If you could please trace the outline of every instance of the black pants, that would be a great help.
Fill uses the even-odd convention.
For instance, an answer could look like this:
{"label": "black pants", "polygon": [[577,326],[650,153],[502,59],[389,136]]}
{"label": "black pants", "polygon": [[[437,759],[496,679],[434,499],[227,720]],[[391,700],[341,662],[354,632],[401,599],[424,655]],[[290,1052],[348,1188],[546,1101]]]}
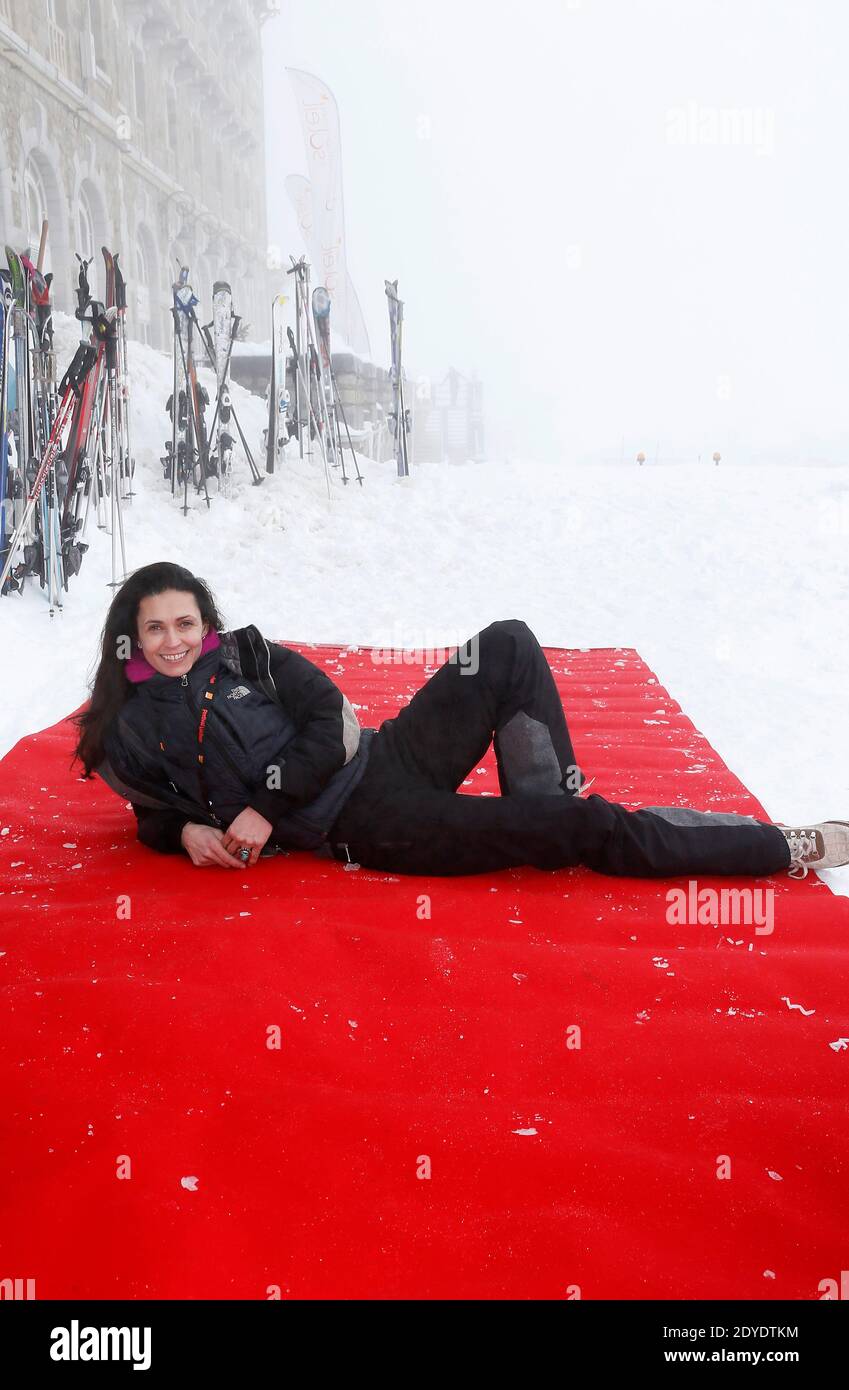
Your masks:
{"label": "black pants", "polygon": [[[335,858],[402,874],[464,875],[523,865],[547,869],[582,864],[602,873],[643,877],[709,874],[768,875],[790,866],[789,845],[779,828],[753,818],[662,807],[633,811],[596,795],[576,796],[585,779],[577,765],[559,693],[542,649],[527,624],[518,619],[493,622],[446,661],[397,716],[382,723],[372,743],[367,769],[330,832],[329,843]],[[457,794],[457,788],[484,756],[493,741],[501,796]]]}

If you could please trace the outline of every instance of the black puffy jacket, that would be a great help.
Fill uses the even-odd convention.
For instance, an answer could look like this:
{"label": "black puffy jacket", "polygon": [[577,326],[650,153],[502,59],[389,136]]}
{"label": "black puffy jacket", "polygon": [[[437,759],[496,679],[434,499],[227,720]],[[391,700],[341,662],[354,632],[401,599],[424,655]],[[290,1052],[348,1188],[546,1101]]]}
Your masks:
{"label": "black puffy jacket", "polygon": [[[370,742],[377,730],[361,728],[349,701],[326,673],[296,651],[263,638],[254,625],[219,634],[221,645],[201,656],[185,677],[156,674],[137,685],[105,733],[105,758],[95,771],[119,794],[132,803],[141,842],[161,852],[181,852],[181,830],[188,821],[226,827],[246,806],[256,810],[275,826],[270,841],[291,848],[320,850],[330,829],[365,770]],[[208,709],[203,742],[203,771],[199,766],[198,728],[202,703]],[[204,700],[212,674],[216,675],[212,700]]]}

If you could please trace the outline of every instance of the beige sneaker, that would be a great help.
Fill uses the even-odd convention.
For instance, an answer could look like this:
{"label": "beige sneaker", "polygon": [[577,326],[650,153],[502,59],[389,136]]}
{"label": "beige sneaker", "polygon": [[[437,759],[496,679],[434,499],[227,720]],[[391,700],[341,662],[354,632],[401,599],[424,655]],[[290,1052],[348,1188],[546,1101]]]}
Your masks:
{"label": "beige sneaker", "polygon": [[849,821],[827,821],[806,827],[788,827],[780,824],[776,827],[781,829],[790,846],[791,862],[788,872],[793,878],[805,878],[810,868],[819,869],[833,868],[849,864]]}

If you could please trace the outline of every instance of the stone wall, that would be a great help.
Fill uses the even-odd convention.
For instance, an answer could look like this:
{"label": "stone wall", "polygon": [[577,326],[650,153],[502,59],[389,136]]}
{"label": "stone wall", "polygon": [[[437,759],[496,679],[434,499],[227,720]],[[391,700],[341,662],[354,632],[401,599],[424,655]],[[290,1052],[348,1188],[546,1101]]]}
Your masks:
{"label": "stone wall", "polygon": [[[451,368],[443,379],[435,382],[405,380],[405,396],[412,426],[408,441],[411,463],[481,461],[484,457],[482,384],[474,377],[466,378]],[[333,369],[342,406],[352,433],[357,432],[356,447],[382,461],[394,458],[394,441],[387,422],[394,403],[390,371],[346,353],[332,353]],[[270,356],[266,353],[234,354],[231,360],[231,377],[239,384],[261,396],[266,396],[271,370]],[[291,358],[287,360],[287,383],[294,403],[294,370]],[[359,439],[359,433],[376,427],[372,443]]]}

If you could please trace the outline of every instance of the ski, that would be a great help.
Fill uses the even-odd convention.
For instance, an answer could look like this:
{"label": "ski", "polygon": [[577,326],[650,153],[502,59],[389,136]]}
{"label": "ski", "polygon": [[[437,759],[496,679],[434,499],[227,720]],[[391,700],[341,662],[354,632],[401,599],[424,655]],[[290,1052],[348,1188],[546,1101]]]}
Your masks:
{"label": "ski", "polygon": [[7,384],[10,339],[12,320],[11,311],[13,302],[10,283],[4,276],[2,283],[2,296],[0,296],[0,564],[4,563],[6,550],[7,494],[9,453],[8,447],[7,410]]}
{"label": "ski", "polygon": [[135,463],[132,450],[131,437],[130,384],[126,321],[126,282],[119,261],[119,253],[114,253],[113,260],[115,287],[115,304],[117,311],[119,394],[121,414],[121,477],[124,488],[123,497],[130,502],[134,494],[132,485]]}
{"label": "ski", "polygon": [[[309,297],[310,268],[304,256],[297,260],[290,254],[291,267],[286,274],[294,276],[295,293],[294,310],[295,330],[293,336],[287,328],[287,335],[292,343],[293,362],[303,362],[309,355]],[[299,372],[296,365],[294,373],[295,399],[295,427],[292,433],[297,435],[299,442],[299,456],[304,458],[306,441],[306,452],[312,454],[308,444],[314,436],[310,391],[308,384],[305,394],[304,386],[311,373],[306,370]]]}
{"label": "ski", "polygon": [[[28,336],[33,340],[30,367],[34,459],[43,457],[57,411],[55,360],[52,349],[53,333],[50,288],[52,276],[46,277],[26,254],[19,258],[27,278],[29,303],[33,311],[27,318]],[[60,501],[59,492],[65,481],[61,458],[55,470],[49,472],[41,497],[36,522],[39,551],[41,587],[47,588],[52,614],[54,607],[61,606],[61,587],[67,587],[62,564]],[[46,219],[43,224],[38,260],[43,264],[46,247],[47,225]]]}
{"label": "ski", "polygon": [[[99,476],[102,412],[105,402],[103,371],[104,350],[102,338],[98,338],[95,328],[105,311],[102,305],[93,300],[88,277],[88,267],[92,263],[77,255],[79,266],[75,316],[82,325],[89,323],[92,329],[90,336],[81,340],[84,346],[87,342],[98,352],[95,367],[86,379],[83,390],[75,405],[64,457],[65,486],[62,510],[62,542],[66,575],[79,572],[82,555],[87,548],[80,539],[86,521],[93,488],[99,504],[100,483]],[[82,510],[84,500],[87,504],[84,518]]]}
{"label": "ski", "polygon": [[225,281],[216,281],[213,286],[212,346],[217,385],[217,448],[219,485],[228,472],[232,461],[233,439],[229,432],[230,416],[230,399],[227,379],[232,345],[232,323],[233,315],[231,286]]}
{"label": "ski", "polygon": [[48,231],[48,221],[43,220],[38,257],[36,265],[24,257],[22,261],[29,275],[31,303],[35,311],[35,321],[42,352],[46,354],[52,352],[54,335],[51,299],[52,273],[43,273],[43,268]]}
{"label": "ski", "polygon": [[[108,408],[108,431],[104,429],[104,445],[108,447],[108,464],[104,462],[104,475],[107,481],[110,500],[110,520],[109,529],[112,545],[112,587],[123,581],[126,571],[123,524],[119,494],[122,488],[124,476],[124,441],[122,407],[120,388],[120,358],[118,316],[116,297],[117,278],[114,254],[104,245],[102,251],[105,265],[106,291],[103,340],[105,353],[106,385]],[[121,580],[117,578],[116,546],[119,539],[122,557]]]}
{"label": "ski", "polygon": [[[207,480],[211,470],[205,420],[205,407],[208,402],[208,394],[198,380],[193,348],[193,330],[197,320],[194,310],[198,301],[189,282],[189,267],[181,267],[178,281],[174,287],[174,308],[176,328],[185,385],[186,407],[185,420],[184,497],[183,512],[187,514],[187,487],[189,474],[191,474],[196,492],[203,490],[207,506],[211,505]],[[180,325],[181,315],[186,327],[185,346]]]}
{"label": "ski", "polygon": [[45,482],[60,452],[63,434],[71,419],[74,403],[81,395],[84,383],[96,362],[96,352],[89,344],[81,344],[59,387],[60,403],[52,430],[42,457],[29,482],[28,496],[23,515],[11,539],[0,579],[0,594],[6,593],[6,586],[17,551],[21,546],[25,546],[24,568],[29,568],[25,544],[28,526]]}
{"label": "ski", "polygon": [[299,392],[307,407],[311,438],[318,434],[323,458],[328,497],[332,497],[330,474],[322,439],[319,432],[313,404],[313,396],[312,385],[313,380],[312,359],[314,352],[310,346],[310,376],[307,380],[303,359],[298,349],[294,334],[291,327],[286,329],[291,350]]}
{"label": "ski", "polygon": [[274,471],[276,454],[276,408],[277,386],[276,366],[277,358],[274,336],[274,310],[272,305],[272,344],[270,368],[270,378],[268,390],[267,407],[268,412],[266,426],[264,433],[266,458],[266,473],[271,475]]}
{"label": "ski", "polygon": [[330,345],[330,320],[331,298],[325,286],[317,286],[313,291],[311,303],[316,343],[316,353],[321,404],[322,408],[320,417],[326,430],[328,456],[333,467],[341,467],[343,484],[348,482],[342,453],[332,380]]}
{"label": "ski", "polygon": [[312,301],[313,312],[318,340],[320,361],[328,408],[329,421],[334,433],[334,443],[341,463],[343,484],[347,484],[349,479],[345,471],[344,454],[339,418],[342,418],[358,481],[362,487],[363,482],[335,375],[330,344],[330,322],[331,296],[325,287],[321,286],[314,289]]}
{"label": "ski", "polygon": [[272,303],[272,347],[271,378],[269,390],[269,410],[266,446],[266,473],[273,473],[275,466],[283,461],[285,445],[293,432],[289,418],[290,394],[286,385],[286,350],[287,332],[284,320],[284,308],[288,302],[287,295],[277,295]]}
{"label": "ski", "polygon": [[[27,277],[20,257],[9,245],[5,249],[8,267],[11,296],[9,311],[11,320],[10,337],[10,351],[7,357],[8,420],[11,436],[7,448],[14,451],[14,463],[7,461],[6,497],[12,502],[6,516],[6,535],[12,530],[16,531],[19,523],[19,502],[23,502],[25,479],[35,466],[32,457],[34,441],[29,350],[29,302]],[[43,571],[40,559],[40,541],[34,533],[30,553],[32,563],[26,574],[38,574],[43,585]]]}
{"label": "ski", "polygon": [[114,261],[113,254],[104,245],[101,249],[105,265],[105,295],[104,304],[107,309],[115,307],[115,289],[116,283]]}
{"label": "ski", "polygon": [[[222,476],[229,477],[235,441],[230,431],[233,425],[237,432],[250,469],[254,486],[261,484],[263,480],[239,421],[232,398],[229,379],[229,366],[241,319],[233,310],[229,286],[217,281],[215,289],[226,290],[226,296],[222,295],[222,309],[226,307],[229,318],[222,311],[220,328],[221,340],[217,346],[211,332],[215,327],[215,319],[210,325],[202,326],[191,308],[193,322],[199,333],[209,359],[216,367],[216,375],[219,380],[214,411],[209,436],[220,426],[215,466],[219,471],[219,487]],[[209,401],[205,390],[201,387],[203,399]]]}
{"label": "ski", "polygon": [[392,422],[395,444],[395,452],[398,478],[409,477],[408,434],[410,423],[409,413],[405,406],[402,355],[403,311],[404,306],[398,295],[398,280],[392,282],[385,280],[385,291],[387,296],[390,324],[391,358],[391,378],[393,397],[393,409],[389,417]]}

